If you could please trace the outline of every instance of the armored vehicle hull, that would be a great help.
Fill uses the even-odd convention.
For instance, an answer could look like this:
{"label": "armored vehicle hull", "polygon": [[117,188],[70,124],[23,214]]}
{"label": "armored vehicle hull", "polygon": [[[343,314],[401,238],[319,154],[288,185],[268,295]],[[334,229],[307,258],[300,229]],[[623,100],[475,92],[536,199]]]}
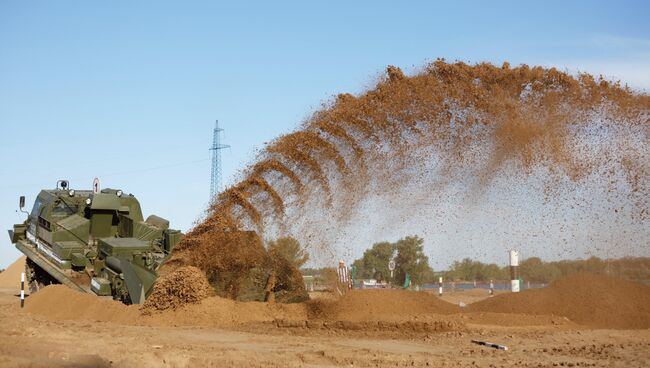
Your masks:
{"label": "armored vehicle hull", "polygon": [[[55,190],[43,190],[38,194],[31,212],[24,223],[15,225],[9,232],[12,243],[27,256],[26,274],[30,292],[36,292],[47,284],[60,283],[80,291],[113,298],[128,303],[143,303],[150,292],[158,276],[157,271],[169,257],[173,248],[182,238],[181,231],[170,229],[168,220],[153,215],[144,220],[138,200],[131,194],[125,195],[122,190],[108,189],[94,191],[69,189],[68,181],[60,180]],[[24,206],[24,197],[20,198],[21,211]]]}

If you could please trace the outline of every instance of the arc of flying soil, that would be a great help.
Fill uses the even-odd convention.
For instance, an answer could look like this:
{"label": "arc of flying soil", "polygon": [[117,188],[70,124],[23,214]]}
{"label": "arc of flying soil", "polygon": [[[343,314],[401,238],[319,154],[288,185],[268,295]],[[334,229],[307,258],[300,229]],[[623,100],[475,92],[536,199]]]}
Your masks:
{"label": "arc of flying soil", "polygon": [[261,176],[262,173],[270,171],[275,171],[286,177],[291,181],[295,188],[297,192],[301,191],[303,187],[303,184],[298,176],[291,170],[285,165],[279,161],[275,159],[267,159],[257,163],[253,168],[252,176],[253,175]]}
{"label": "arc of flying soil", "polygon": [[322,137],[316,132],[310,131],[298,131],[287,135],[282,139],[285,140],[290,144],[300,146],[310,150],[318,150],[327,158],[334,161],[339,171],[344,175],[348,173],[347,165],[345,161],[334,144],[333,144]]}
{"label": "arc of flying soil", "polygon": [[[442,159],[451,163],[473,142],[479,145],[495,143],[495,137],[487,133],[497,127],[496,121],[512,118],[507,115],[512,108],[520,109],[519,102],[537,120],[548,111],[562,111],[567,106],[579,113],[602,106],[603,101],[613,105],[611,124],[618,124],[622,112],[635,109],[648,112],[648,96],[634,94],[617,86],[587,78],[587,82],[577,83],[572,77],[561,72],[523,66],[511,69],[507,66],[499,67],[489,64],[468,65],[463,63],[449,64],[438,60],[416,76],[403,78],[409,82],[385,83],[359,97],[342,94],[332,106],[317,113],[306,123],[305,130],[317,130],[319,126],[339,125],[348,135],[352,134],[363,148],[367,162],[385,158],[381,151],[387,145],[376,144],[381,139],[400,132],[408,125],[420,121],[427,124],[426,136],[421,143],[424,147],[440,148]],[[550,157],[549,164],[556,166],[564,160],[578,158],[559,156],[555,153],[564,153],[545,142],[545,134],[534,134],[524,147],[534,151],[542,157]],[[275,152],[318,174],[322,170],[314,158],[285,142],[285,147],[270,148],[267,152]],[[277,171],[296,183],[300,182],[295,173],[274,159],[254,165],[254,172]],[[503,149],[504,162],[515,160],[525,165],[520,158],[527,157],[527,150],[522,157],[521,144]],[[449,122],[452,112],[459,109],[470,109],[476,118],[453,124]],[[414,146],[404,144],[402,151],[391,152],[390,161],[410,163],[407,159]],[[546,130],[554,128],[542,120],[542,124],[521,128]],[[382,183],[384,189],[394,184],[402,185],[400,177],[389,183]],[[343,191],[354,192],[357,187],[344,185]],[[391,124],[389,131],[380,131],[383,123]],[[647,123],[646,119],[629,122],[636,125]],[[590,120],[574,125],[579,128]],[[375,121],[387,116],[389,121]],[[380,169],[389,165],[379,162]],[[490,163],[491,156],[482,161]],[[529,94],[522,99],[524,92]]]}
{"label": "arc of flying soil", "polygon": [[340,119],[348,125],[355,127],[359,130],[364,133],[366,137],[376,137],[376,132],[375,132],[372,124],[364,118],[360,117],[353,116],[346,119]]}
{"label": "arc of flying soil", "polygon": [[330,192],[330,188],[322,169],[318,162],[308,154],[302,151],[296,146],[282,139],[266,149],[270,152],[279,154],[299,164],[304,164],[315,174],[316,178],[321,184],[321,185],[329,198]]}
{"label": "arc of flying soil", "polygon": [[410,113],[405,113],[404,109],[415,96],[413,96],[413,88],[410,83],[411,79],[405,77],[400,68],[389,65],[386,69],[386,78],[378,83],[375,89],[366,93],[365,95],[355,100],[366,118],[372,123],[371,128],[375,136],[378,131],[385,135],[384,137],[388,139],[393,143],[398,144],[401,135],[400,132],[401,124],[412,130],[415,122]]}
{"label": "arc of flying soil", "polygon": [[[363,156],[363,150],[357,142],[345,129],[338,125],[330,121],[319,121],[315,126],[315,128],[321,131],[325,132],[342,140],[348,144],[352,149],[357,159],[361,160]],[[363,163],[362,161],[359,163]]]}
{"label": "arc of flying soil", "polygon": [[232,205],[238,205],[242,207],[246,212],[256,226],[260,229],[262,229],[261,215],[257,209],[250,203],[249,199],[249,195],[245,192],[235,187],[232,187],[219,194],[219,200],[224,206],[224,210],[231,210]]}
{"label": "arc of flying soil", "polygon": [[363,97],[358,98],[348,93],[344,93],[338,95],[333,106],[329,109],[318,112],[314,115],[308,124],[315,127],[320,122],[325,122],[332,121],[355,128],[359,131],[366,137],[374,137],[374,131],[372,125],[365,119],[368,115],[364,103],[360,101]]}
{"label": "arc of flying soil", "polygon": [[[354,175],[349,175],[345,180],[344,184],[348,190],[342,192],[344,197],[349,204],[357,203],[361,196],[356,195],[366,183],[366,179],[367,172],[365,152],[353,136],[349,134],[345,127],[330,121],[319,121],[309,128],[313,129],[317,129],[330,135],[338,138],[342,140],[342,144],[346,144],[352,149],[355,160],[350,163],[356,165]],[[353,212],[346,212],[351,215]]]}
{"label": "arc of flying soil", "polygon": [[218,203],[210,208],[212,212],[204,221],[198,224],[182,238],[181,242],[174,248],[176,254],[180,254],[179,252],[192,247],[200,243],[200,237],[212,231],[226,232],[238,229],[240,225],[231,215],[226,208],[223,203]]}
{"label": "arc of flying soil", "polygon": [[281,197],[269,183],[262,177],[258,175],[251,175],[238,185],[239,188],[245,188],[253,186],[258,187],[262,191],[267,192],[271,198],[275,210],[278,215],[282,215],[284,212],[284,203]]}

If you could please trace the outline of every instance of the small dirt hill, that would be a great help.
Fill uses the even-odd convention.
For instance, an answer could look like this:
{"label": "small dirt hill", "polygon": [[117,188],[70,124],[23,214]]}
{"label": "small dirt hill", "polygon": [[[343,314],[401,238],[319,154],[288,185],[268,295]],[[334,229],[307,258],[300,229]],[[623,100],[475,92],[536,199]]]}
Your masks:
{"label": "small dirt hill", "polygon": [[116,301],[110,299],[102,298],[92,294],[79,292],[64,285],[50,285],[27,297],[25,304],[25,311],[37,314],[53,319],[107,321],[130,324],[136,322],[140,315],[137,305],[128,306]]}
{"label": "small dirt hill", "polygon": [[0,273],[0,288],[13,288],[20,289],[21,275],[22,272],[25,272],[25,265],[26,257],[22,256],[10,265],[4,271]]}
{"label": "small dirt hill", "polygon": [[336,301],[316,300],[309,303],[310,317],[314,319],[356,321],[372,321],[376,320],[395,321],[411,320],[415,317],[422,317],[427,315],[460,313],[460,308],[450,303],[441,300],[432,294],[399,290],[352,290]]}
{"label": "small dirt hill", "polygon": [[639,329],[650,328],[650,287],[632,281],[605,276],[582,273],[568,276],[558,280],[547,287],[542,289],[532,289],[517,293],[504,294],[469,305],[469,311],[533,314],[550,314],[564,316],[577,323],[596,328]]}
{"label": "small dirt hill", "polygon": [[[297,303],[293,304],[250,302],[241,302],[215,296],[205,298],[195,303],[187,303],[187,296],[179,296],[176,292],[172,292],[172,299],[176,308],[172,308],[169,299],[165,298],[158,304],[169,308],[151,313],[143,313],[139,305],[125,305],[117,301],[79,292],[62,285],[50,285],[27,298],[24,311],[53,320],[77,320],[111,322],[128,325],[180,326],[223,327],[230,327],[245,323],[272,322],[276,320],[305,320],[307,316],[304,304]],[[187,280],[192,279],[191,275],[182,279]],[[175,275],[170,280],[183,276]],[[195,273],[191,268],[189,273]]]}
{"label": "small dirt hill", "polygon": [[141,309],[145,314],[170,309],[175,310],[187,304],[197,304],[202,300],[214,294],[214,292],[203,272],[196,267],[188,266],[179,268],[168,274],[161,277],[154,286],[152,294],[148,297]]}

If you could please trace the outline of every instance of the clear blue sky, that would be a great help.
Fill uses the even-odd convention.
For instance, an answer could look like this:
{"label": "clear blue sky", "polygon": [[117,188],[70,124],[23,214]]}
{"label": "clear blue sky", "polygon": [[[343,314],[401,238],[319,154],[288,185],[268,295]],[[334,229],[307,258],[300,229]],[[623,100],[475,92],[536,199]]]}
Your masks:
{"label": "clear blue sky", "polygon": [[[74,188],[89,188],[94,176],[100,177],[104,187],[119,187],[140,197],[145,214],[155,213],[170,219],[175,226],[187,230],[202,212],[208,199],[210,166],[208,147],[215,118],[226,130],[225,141],[233,146],[223,154],[224,179],[227,185],[267,141],[292,129],[333,95],[342,92],[358,93],[369,87],[388,64],[397,65],[409,72],[440,56],[450,60],[528,63],[586,71],[618,78],[636,88],[650,91],[650,6],[644,1],[574,1],[540,2],[502,1],[489,7],[485,1],[432,2],[332,1],[259,2],[169,1],[0,1],[0,130],[1,134],[0,229],[7,229],[24,218],[15,212],[19,195],[26,195],[30,205],[40,188],[54,186],[57,179],[69,178]],[[0,235],[0,267],[5,267],[19,255],[5,235]]]}

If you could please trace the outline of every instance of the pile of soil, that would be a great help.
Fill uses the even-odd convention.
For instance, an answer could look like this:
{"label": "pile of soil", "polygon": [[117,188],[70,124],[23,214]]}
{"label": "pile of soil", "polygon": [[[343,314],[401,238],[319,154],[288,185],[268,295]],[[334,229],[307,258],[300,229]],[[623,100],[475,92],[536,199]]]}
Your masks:
{"label": "pile of soil", "polygon": [[[25,311],[53,319],[102,321],[138,325],[175,326],[206,326],[229,327],[252,323],[279,322],[278,327],[303,327],[320,329],[367,330],[406,329],[410,331],[447,331],[464,329],[465,323],[517,326],[566,324],[571,322],[595,328],[634,329],[650,329],[650,287],[626,280],[587,274],[578,274],[561,279],[544,289],[532,289],[517,293],[502,294],[462,308],[443,301],[436,296],[427,293],[398,290],[354,290],[337,300],[314,300],[307,303],[283,304],[279,303],[241,302],[215,296],[205,298],[198,303],[178,303],[185,298],[172,290],[173,299],[161,299],[160,305],[167,307],[156,313],[143,313],[137,305],[128,306],[116,301],[78,292],[62,285],[50,285],[26,299]],[[181,283],[196,277],[197,270],[190,269],[182,272],[191,275],[182,279]]]}
{"label": "pile of soil", "polygon": [[531,314],[536,315],[554,315],[563,316],[579,324],[599,328],[638,329],[650,328],[650,287],[632,281],[605,276],[584,273],[571,275],[558,280],[547,287],[542,289],[532,289],[517,293],[502,294],[470,305],[468,310],[490,312]]}
{"label": "pile of soil", "polygon": [[421,319],[433,315],[443,315],[457,313],[461,311],[459,307],[441,300],[437,297],[427,293],[406,291],[394,289],[395,290],[352,290],[336,301],[324,300],[315,300],[308,303],[310,318],[314,319],[344,321],[404,321]]}
{"label": "pile of soil", "polygon": [[[273,304],[257,302],[239,302],[215,296],[205,298],[199,303],[178,303],[177,296],[174,301],[177,309],[170,308],[154,313],[143,312],[138,305],[125,305],[120,302],[86,293],[82,293],[63,285],[49,285],[26,299],[24,311],[53,320],[76,320],[110,322],[129,325],[230,327],[248,323],[271,322],[278,320],[306,320],[307,316],[305,304]],[[192,276],[196,277],[196,270],[183,271],[194,275],[183,279],[188,281]],[[165,300],[161,305],[173,305],[169,301]],[[181,295],[182,300],[188,300]]]}
{"label": "pile of soil", "polygon": [[154,286],[153,290],[142,307],[143,313],[148,313],[170,309],[175,310],[182,306],[189,304],[195,304],[208,297],[213,295],[213,290],[204,274],[200,269],[190,266],[181,267],[166,275],[161,277]]}
{"label": "pile of soil", "polygon": [[296,303],[290,304],[255,302],[242,302],[214,296],[203,300],[198,304],[188,304],[175,310],[168,310],[158,313],[143,316],[141,323],[149,325],[172,326],[209,326],[226,328],[250,323],[273,322],[277,320],[302,321],[306,320],[307,316],[305,305]]}
{"label": "pile of soil", "polygon": [[136,305],[127,306],[119,302],[108,299],[98,297],[93,294],[79,292],[64,285],[57,284],[55,285],[50,285],[29,296],[25,302],[25,311],[53,319],[78,320],[105,321],[129,324],[134,323],[139,319],[140,313]]}
{"label": "pile of soil", "polygon": [[25,265],[26,257],[22,256],[10,265],[2,272],[0,274],[0,288],[13,288],[20,289],[21,279],[21,273],[25,272]]}

